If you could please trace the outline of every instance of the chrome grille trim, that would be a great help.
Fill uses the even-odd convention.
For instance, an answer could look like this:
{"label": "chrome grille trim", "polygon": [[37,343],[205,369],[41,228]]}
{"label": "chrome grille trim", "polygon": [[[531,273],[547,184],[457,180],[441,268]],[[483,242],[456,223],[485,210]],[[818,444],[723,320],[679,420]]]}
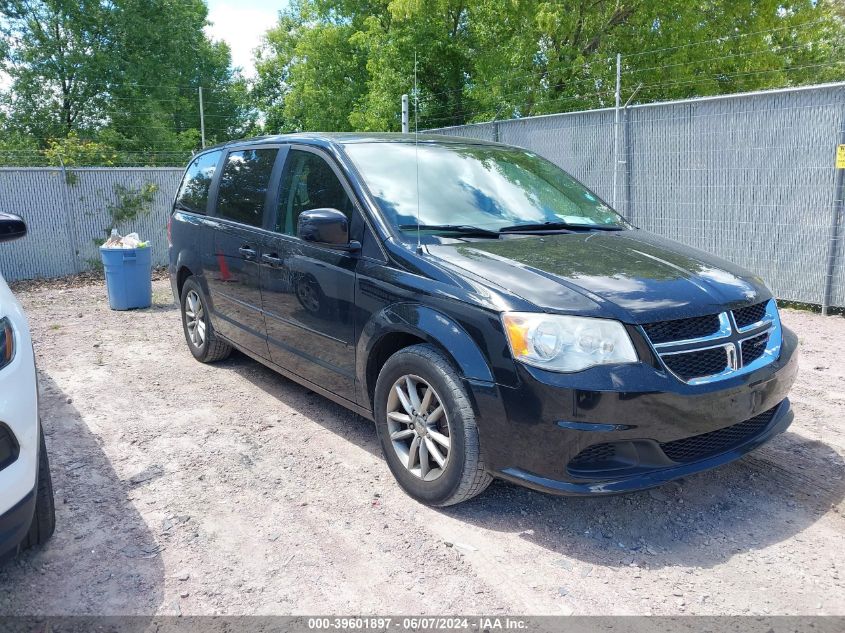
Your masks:
{"label": "chrome grille trim", "polygon": [[[742,333],[749,332],[761,327],[763,325],[772,323],[775,318],[777,318],[777,312],[775,300],[771,299],[766,306],[766,310],[762,319],[756,322],[743,327],[739,327],[734,316],[733,311],[731,311],[731,321],[737,332]],[[770,313],[770,304],[775,305],[774,316]]]}
{"label": "chrome grille trim", "polygon": [[718,314],[719,320],[719,330],[713,334],[707,336],[689,339],[653,344],[653,347],[657,350],[675,347],[681,345],[709,342],[715,341],[730,336],[731,332],[731,322],[726,312]]}
{"label": "chrome grille trim", "polygon": [[[642,333],[660,361],[665,370],[682,382],[693,385],[709,383],[749,373],[767,365],[778,358],[782,341],[782,329],[775,300],[771,298],[767,303],[763,319],[755,323],[742,328],[738,327],[731,311],[726,311],[719,314],[720,328],[718,332],[708,336],[694,339],[666,342],[655,344],[651,342],[645,329],[641,328]],[[711,349],[724,346],[726,353],[726,368],[722,371],[714,374],[686,379],[676,374],[662,358],[666,356],[682,354],[693,354]],[[742,359],[742,342],[764,335],[768,335],[765,351],[758,358],[747,364]]]}

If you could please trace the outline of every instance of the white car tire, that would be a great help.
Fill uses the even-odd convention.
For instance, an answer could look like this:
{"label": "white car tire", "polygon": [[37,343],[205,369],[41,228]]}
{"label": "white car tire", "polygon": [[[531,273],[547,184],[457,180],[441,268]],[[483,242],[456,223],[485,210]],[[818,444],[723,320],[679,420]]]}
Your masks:
{"label": "white car tire", "polygon": [[36,498],[36,505],[31,525],[27,534],[20,546],[21,550],[44,544],[53,534],[55,527],[55,516],[54,495],[43,429],[39,433],[39,453],[38,474]]}

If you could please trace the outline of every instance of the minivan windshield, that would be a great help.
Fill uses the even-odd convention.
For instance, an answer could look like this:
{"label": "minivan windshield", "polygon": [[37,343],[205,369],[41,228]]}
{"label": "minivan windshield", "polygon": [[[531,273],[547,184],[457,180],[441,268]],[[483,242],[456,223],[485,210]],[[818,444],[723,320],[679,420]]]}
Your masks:
{"label": "minivan windshield", "polygon": [[[418,221],[426,235],[458,234],[496,237],[499,230],[518,231],[524,225],[526,231],[550,229],[621,229],[629,226],[619,215],[576,180],[554,164],[530,152],[515,148],[459,143],[439,144],[422,141],[417,145],[407,142],[348,143],[344,147],[389,222],[406,234],[415,234]],[[419,219],[417,215],[417,189],[419,189]]]}

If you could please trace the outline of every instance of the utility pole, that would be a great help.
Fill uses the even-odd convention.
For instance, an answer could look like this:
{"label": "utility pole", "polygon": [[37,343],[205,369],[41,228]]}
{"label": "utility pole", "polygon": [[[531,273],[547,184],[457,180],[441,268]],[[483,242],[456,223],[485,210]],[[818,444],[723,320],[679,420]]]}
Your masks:
{"label": "utility pole", "polygon": [[401,98],[401,102],[402,124],[402,133],[407,134],[409,133],[409,98],[407,94],[403,94]]}
{"label": "utility pole", "polygon": [[613,160],[613,180],[612,203],[613,208],[616,209],[617,205],[617,193],[619,157],[619,133],[620,117],[621,95],[621,54],[617,54],[616,59],[616,79],[615,102],[614,137]]}
{"label": "utility pole", "polygon": [[[833,278],[836,268],[837,242],[840,224],[840,218],[845,208],[845,166],[841,166],[838,159],[835,165],[834,196],[832,213],[830,223],[826,273],[824,280],[824,286],[821,310],[823,317],[828,315],[832,297]],[[839,145],[837,147],[837,159],[841,148],[845,148],[845,126],[840,131]]]}
{"label": "utility pole", "polygon": [[203,90],[201,86],[198,88],[199,102],[200,121],[201,127],[201,145],[204,150],[205,147],[205,128],[204,119],[203,96]]}

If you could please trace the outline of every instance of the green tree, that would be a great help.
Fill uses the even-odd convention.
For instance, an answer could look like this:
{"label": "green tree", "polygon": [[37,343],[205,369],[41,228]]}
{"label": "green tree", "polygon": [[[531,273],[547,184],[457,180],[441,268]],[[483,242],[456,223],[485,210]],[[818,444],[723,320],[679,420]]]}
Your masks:
{"label": "green tree", "polygon": [[313,129],[351,130],[349,115],[366,89],[366,58],[352,40],[353,35],[358,32],[357,23],[363,19],[356,13],[356,24],[352,24],[332,8],[309,0],[293,0],[288,8],[281,13],[278,24],[266,34],[264,46],[256,53],[257,79],[252,93],[258,106],[265,114],[265,129],[270,132]]}
{"label": "green tree", "polygon": [[8,54],[3,68],[12,78],[11,90],[6,94],[5,104],[10,114],[7,123],[21,132],[44,138],[65,135],[73,129],[83,129],[91,124],[91,120],[105,105],[104,92],[98,84],[106,74],[110,57],[114,50],[114,35],[106,18],[107,10],[100,0],[50,0],[31,2],[24,0],[0,0],[0,24]]}
{"label": "green tree", "polygon": [[213,142],[249,133],[255,119],[255,111],[249,106],[246,82],[232,70],[228,45],[209,41],[203,30],[207,23],[207,7],[202,0],[0,0],[0,30],[7,53],[2,68],[11,78],[11,87],[2,96],[2,108],[7,114],[3,132],[24,135],[35,140],[42,148],[73,133],[77,138],[106,144],[122,153],[123,161],[135,157],[145,161],[151,154],[172,152],[178,163],[199,144],[198,87],[204,88],[207,138]]}
{"label": "green tree", "polygon": [[636,100],[650,101],[797,85],[843,78],[843,9],[827,0],[426,0],[296,0],[269,32],[258,54],[257,100],[270,130],[317,129],[397,130],[400,124],[398,106],[401,94],[412,92],[416,56],[420,128],[607,106],[613,104],[615,85],[615,55],[623,54],[623,95],[626,99],[640,85]]}

